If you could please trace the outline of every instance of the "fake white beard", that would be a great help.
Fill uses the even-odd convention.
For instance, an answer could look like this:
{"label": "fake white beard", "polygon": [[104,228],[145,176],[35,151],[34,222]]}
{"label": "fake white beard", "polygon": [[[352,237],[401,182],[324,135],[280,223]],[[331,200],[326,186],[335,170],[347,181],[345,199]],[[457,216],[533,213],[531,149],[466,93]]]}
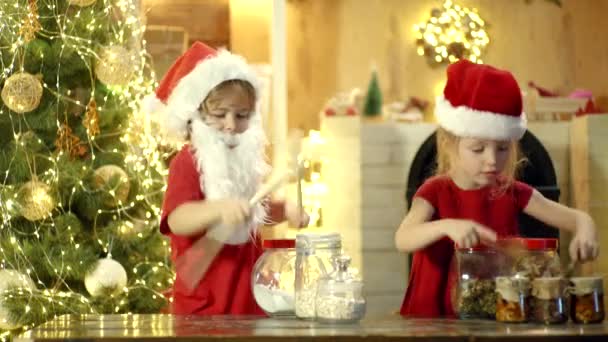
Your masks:
{"label": "fake white beard", "polygon": [[[220,132],[204,123],[199,119],[193,120],[191,124],[192,131],[191,141],[200,176],[199,180],[201,189],[205,195],[206,200],[211,200],[231,198],[239,198],[247,201],[255,194],[264,178],[270,172],[270,167],[266,160],[265,153],[266,138],[260,121],[252,118],[251,125],[245,132],[233,136]],[[234,233],[230,236],[226,236],[226,232],[230,229],[219,224],[208,230],[207,236],[214,239],[230,244],[241,244],[246,242],[256,233],[258,226],[265,223],[266,215],[266,201],[261,201],[251,209],[251,218],[241,226],[234,228]]]}

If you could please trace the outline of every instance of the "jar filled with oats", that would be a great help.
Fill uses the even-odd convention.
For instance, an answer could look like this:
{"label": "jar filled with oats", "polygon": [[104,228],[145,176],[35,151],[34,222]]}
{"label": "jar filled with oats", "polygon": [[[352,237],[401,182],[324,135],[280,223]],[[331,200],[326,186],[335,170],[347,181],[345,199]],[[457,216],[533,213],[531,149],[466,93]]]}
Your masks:
{"label": "jar filled with oats", "polygon": [[365,314],[366,307],[366,303],[363,292],[363,282],[352,274],[349,269],[351,258],[345,254],[334,258],[334,267],[335,271],[330,274],[319,279],[315,306],[316,308],[316,318],[319,322],[332,323],[352,323],[361,320]]}
{"label": "jar filled with oats", "polygon": [[603,279],[600,277],[574,277],[570,279],[571,285],[571,317],[573,322],[585,324],[594,323],[599,323],[603,321],[605,317],[603,286]]}
{"label": "jar filled with oats", "polygon": [[540,277],[532,280],[532,296],[530,300],[530,306],[531,320],[538,323],[551,324],[564,323],[568,321],[567,298],[567,282],[564,278],[558,277]]}
{"label": "jar filled with oats", "polygon": [[496,320],[501,322],[518,323],[522,323],[527,321],[529,306],[529,300],[531,288],[531,283],[529,278],[525,277],[514,276],[512,277],[496,277],[496,291],[497,295],[496,310]]}
{"label": "jar filled with oats", "polygon": [[332,259],[341,254],[341,238],[339,234],[335,233],[324,234],[306,233],[296,235],[296,259],[295,288],[295,316],[302,319],[315,319],[315,301],[317,293],[317,282],[320,277],[329,275],[333,270]]}

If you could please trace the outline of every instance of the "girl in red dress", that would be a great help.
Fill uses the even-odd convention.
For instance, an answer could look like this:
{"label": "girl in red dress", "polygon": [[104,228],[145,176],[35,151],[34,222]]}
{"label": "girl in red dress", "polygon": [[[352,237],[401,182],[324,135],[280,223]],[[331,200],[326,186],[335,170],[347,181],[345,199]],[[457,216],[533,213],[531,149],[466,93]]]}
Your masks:
{"label": "girl in red dress", "polygon": [[574,233],[569,247],[570,257],[574,260],[584,261],[596,258],[599,251],[596,228],[591,217],[587,214],[547,199],[528,185],[513,179],[517,162],[517,142],[526,131],[526,120],[522,108],[521,91],[511,73],[485,65],[474,64],[468,61],[460,61],[448,67],[446,84],[443,95],[438,98],[435,113],[440,127],[437,132],[438,166],[437,174],[425,182],[414,195],[410,209],[395,235],[396,246],[401,251],[414,253],[409,283],[401,309],[401,314],[406,316],[437,317],[454,315],[450,295],[453,280],[448,278],[449,266],[454,256],[454,244],[468,248],[479,243],[495,241],[499,237],[518,236],[517,213],[523,212],[547,224]]}
{"label": "girl in red dress", "polygon": [[250,209],[248,201],[255,193],[270,169],[265,156],[266,139],[259,114],[255,112],[260,96],[258,79],[244,59],[227,51],[216,51],[198,41],[174,63],[159,85],[153,105],[160,105],[166,117],[166,124],[170,132],[189,141],[173,159],[170,166],[168,182],[163,204],[160,231],[170,237],[173,261],[177,260],[192,248],[194,242],[204,239],[217,246],[222,246],[207,270],[202,280],[197,281],[194,289],[189,286],[192,276],[178,267],[173,290],[172,313],[205,315],[222,314],[264,314],[255,302],[250,289],[251,273],[254,264],[262,252],[257,229],[259,225],[288,219],[291,226],[302,227],[308,224],[308,216],[290,203],[259,203]]}

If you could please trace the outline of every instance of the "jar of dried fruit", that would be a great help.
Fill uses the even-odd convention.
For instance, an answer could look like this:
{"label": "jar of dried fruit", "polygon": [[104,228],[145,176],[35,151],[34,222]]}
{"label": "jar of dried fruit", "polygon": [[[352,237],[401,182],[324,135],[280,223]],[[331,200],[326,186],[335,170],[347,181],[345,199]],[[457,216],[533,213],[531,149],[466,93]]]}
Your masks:
{"label": "jar of dried fruit", "polygon": [[531,320],[538,323],[550,324],[563,323],[568,322],[567,297],[567,282],[564,278],[558,277],[540,277],[532,280],[532,295],[530,303]]}
{"label": "jar of dried fruit", "polygon": [[530,278],[517,276],[509,277],[501,276],[503,277],[496,277],[496,291],[497,295],[496,310],[496,320],[501,322],[520,323],[527,321],[531,286]]}
{"label": "jar of dried fruit", "polygon": [[599,323],[603,321],[605,317],[603,285],[603,279],[600,277],[575,277],[570,279],[571,285],[571,317],[573,322],[585,324],[594,323]]}

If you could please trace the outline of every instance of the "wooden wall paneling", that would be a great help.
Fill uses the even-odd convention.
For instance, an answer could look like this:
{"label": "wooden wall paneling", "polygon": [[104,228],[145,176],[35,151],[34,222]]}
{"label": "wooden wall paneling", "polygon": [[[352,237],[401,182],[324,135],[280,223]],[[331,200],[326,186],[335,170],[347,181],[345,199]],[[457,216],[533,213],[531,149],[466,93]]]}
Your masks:
{"label": "wooden wall paneling", "polygon": [[230,48],[230,19],[229,0],[142,0],[142,8],[146,15],[148,25],[183,26],[189,36],[190,43],[196,40],[203,41],[208,44],[215,47],[225,46]]}

